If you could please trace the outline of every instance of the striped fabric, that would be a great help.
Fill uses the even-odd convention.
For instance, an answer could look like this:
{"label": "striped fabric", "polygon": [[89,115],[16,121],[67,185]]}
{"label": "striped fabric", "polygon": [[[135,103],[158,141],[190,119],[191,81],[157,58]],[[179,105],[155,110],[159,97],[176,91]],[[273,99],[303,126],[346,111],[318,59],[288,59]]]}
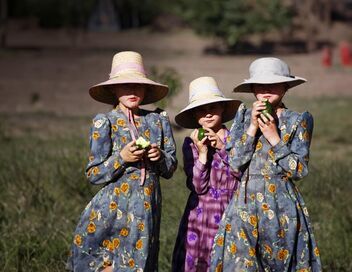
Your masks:
{"label": "striped fabric", "polygon": [[230,200],[237,185],[240,175],[229,168],[227,155],[225,149],[221,150],[209,149],[207,165],[203,165],[198,159],[198,150],[191,140],[188,136],[183,143],[184,168],[187,178],[187,186],[191,191],[179,229],[179,231],[173,254],[173,264],[172,271],[208,271],[210,260],[210,253],[212,246],[214,237],[217,231],[222,214]]}

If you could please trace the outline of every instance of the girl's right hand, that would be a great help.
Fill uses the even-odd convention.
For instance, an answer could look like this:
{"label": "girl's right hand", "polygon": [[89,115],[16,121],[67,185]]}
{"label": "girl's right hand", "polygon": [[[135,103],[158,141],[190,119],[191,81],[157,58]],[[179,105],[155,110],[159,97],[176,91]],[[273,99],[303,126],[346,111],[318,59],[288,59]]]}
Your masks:
{"label": "girl's right hand", "polygon": [[261,111],[265,109],[266,107],[264,102],[262,101],[255,101],[253,104],[251,115],[251,125],[255,126],[257,129],[259,126],[258,119],[261,113]]}
{"label": "girl's right hand", "polygon": [[145,152],[145,150],[143,149],[138,149],[138,148],[135,143],[136,141],[134,140],[129,143],[121,150],[120,155],[125,162],[135,162],[141,160]]}
{"label": "girl's right hand", "polygon": [[264,102],[262,101],[255,101],[253,104],[252,108],[251,117],[251,122],[249,127],[247,131],[247,135],[248,134],[251,136],[255,136],[256,133],[259,127],[258,119],[260,118],[261,111],[265,109],[266,107]]}
{"label": "girl's right hand", "polygon": [[206,142],[208,138],[207,136],[205,137],[200,141],[198,139],[198,129],[195,129],[191,134],[190,136],[193,142],[197,147],[199,154],[199,160],[204,164],[206,163],[207,159],[208,146],[204,143]]}
{"label": "girl's right hand", "polygon": [[102,269],[102,272],[112,272],[113,270],[112,266],[110,266],[106,267],[103,271]]}

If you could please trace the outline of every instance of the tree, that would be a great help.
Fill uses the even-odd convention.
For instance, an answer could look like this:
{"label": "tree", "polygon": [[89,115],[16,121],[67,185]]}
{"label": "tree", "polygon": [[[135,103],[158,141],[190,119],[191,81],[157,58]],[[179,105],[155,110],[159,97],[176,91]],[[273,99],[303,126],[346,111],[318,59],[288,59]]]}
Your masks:
{"label": "tree", "polygon": [[233,46],[250,34],[266,32],[273,29],[278,29],[289,24],[291,20],[290,11],[288,7],[282,4],[280,0],[205,0],[201,1],[195,0],[179,0],[179,12],[185,19],[198,33],[206,35],[215,36],[223,40],[228,47]]}
{"label": "tree", "polygon": [[294,0],[294,9],[297,14],[297,20],[296,27],[303,29],[305,34],[306,46],[308,51],[314,51],[317,47],[317,42],[316,38],[318,33],[327,32],[330,26],[331,22],[332,4],[332,0],[308,0],[302,1]]}

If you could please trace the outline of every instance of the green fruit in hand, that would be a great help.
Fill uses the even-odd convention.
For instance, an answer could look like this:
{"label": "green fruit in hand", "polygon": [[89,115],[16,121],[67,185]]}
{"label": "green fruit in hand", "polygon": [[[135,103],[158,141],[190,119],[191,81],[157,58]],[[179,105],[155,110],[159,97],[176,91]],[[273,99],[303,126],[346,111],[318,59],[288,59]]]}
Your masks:
{"label": "green fruit in hand", "polygon": [[206,132],[203,128],[199,128],[198,131],[198,140],[201,141],[205,136],[205,132]]}
{"label": "green fruit in hand", "polygon": [[266,114],[270,114],[272,117],[273,113],[273,108],[271,104],[268,100],[269,99],[267,99],[263,101],[265,104],[266,107],[263,111],[262,109],[262,113],[263,113],[265,117],[269,118],[270,117]]}
{"label": "green fruit in hand", "polygon": [[140,149],[145,149],[149,147],[150,146],[150,142],[146,140],[142,137],[140,137],[136,140],[136,144],[139,150]]}

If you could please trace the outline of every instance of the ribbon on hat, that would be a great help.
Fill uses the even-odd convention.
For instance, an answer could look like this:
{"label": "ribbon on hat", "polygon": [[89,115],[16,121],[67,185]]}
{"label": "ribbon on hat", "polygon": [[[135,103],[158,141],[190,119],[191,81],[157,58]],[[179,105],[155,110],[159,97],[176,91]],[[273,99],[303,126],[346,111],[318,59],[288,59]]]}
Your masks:
{"label": "ribbon on hat", "polygon": [[206,94],[200,94],[202,95],[193,96],[190,101],[189,103],[192,103],[198,100],[212,99],[210,98],[214,97],[218,97],[223,98],[225,97],[221,95],[211,94],[212,95]]}
{"label": "ribbon on hat", "polygon": [[142,65],[131,62],[127,63],[123,63],[119,65],[113,67],[110,74],[109,73],[110,79],[118,76],[125,73],[133,73],[138,74],[144,77],[145,77],[145,71]]}

